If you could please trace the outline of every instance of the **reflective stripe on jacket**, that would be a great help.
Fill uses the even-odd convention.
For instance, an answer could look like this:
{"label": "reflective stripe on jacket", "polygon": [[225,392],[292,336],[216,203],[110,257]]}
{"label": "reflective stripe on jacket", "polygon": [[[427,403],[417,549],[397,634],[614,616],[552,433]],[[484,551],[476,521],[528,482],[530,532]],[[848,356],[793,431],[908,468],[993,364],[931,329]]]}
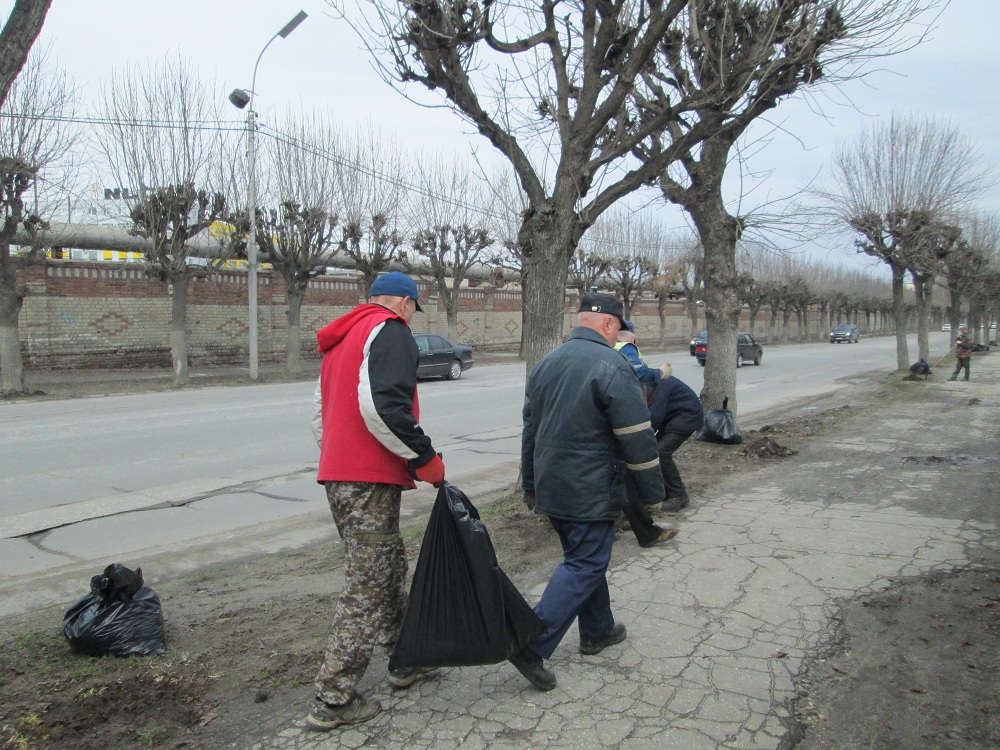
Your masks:
{"label": "reflective stripe on jacket", "polygon": [[568,341],[539,362],[529,375],[523,412],[522,465],[524,490],[535,494],[536,511],[549,516],[573,521],[599,521],[616,519],[625,502],[624,472],[626,467],[633,473],[639,501],[650,504],[663,500],[664,490],[655,441],[647,407],[631,365],[596,332],[580,326],[573,331]]}

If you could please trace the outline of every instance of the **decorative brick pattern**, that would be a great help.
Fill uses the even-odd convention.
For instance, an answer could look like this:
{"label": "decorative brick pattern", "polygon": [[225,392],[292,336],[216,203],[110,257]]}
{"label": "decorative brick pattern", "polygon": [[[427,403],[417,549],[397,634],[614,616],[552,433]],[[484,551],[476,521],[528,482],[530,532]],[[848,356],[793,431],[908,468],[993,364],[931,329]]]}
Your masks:
{"label": "decorative brick pattern", "polygon": [[94,324],[94,327],[100,332],[112,337],[119,335],[127,331],[134,326],[134,322],[129,318],[113,310],[111,310],[100,316]]}
{"label": "decorative brick pattern", "polygon": [[[133,264],[52,261],[48,265],[32,266],[19,273],[19,282],[26,284],[30,292],[20,313],[19,326],[27,367],[128,367],[169,365],[170,301],[167,285],[148,277]],[[248,355],[247,281],[244,271],[222,270],[195,279],[189,286],[187,323],[189,354],[193,364],[245,363]],[[522,320],[520,291],[482,285],[459,291],[458,339],[478,348],[516,348],[519,344]],[[303,358],[316,357],[315,332],[366,299],[362,281],[345,278],[316,278],[310,283],[302,304],[300,344]],[[258,348],[261,361],[283,361],[286,353],[287,325],[286,292],[280,274],[262,270],[258,275]],[[434,285],[419,281],[421,304],[425,311],[414,319],[414,330],[448,335],[447,317]],[[665,328],[668,342],[686,348],[690,326],[684,301],[667,303]],[[658,340],[660,328],[657,300],[640,300],[633,314],[640,340]],[[574,327],[579,295],[568,290],[565,305],[564,336]],[[766,331],[768,312],[759,314],[756,331]]]}

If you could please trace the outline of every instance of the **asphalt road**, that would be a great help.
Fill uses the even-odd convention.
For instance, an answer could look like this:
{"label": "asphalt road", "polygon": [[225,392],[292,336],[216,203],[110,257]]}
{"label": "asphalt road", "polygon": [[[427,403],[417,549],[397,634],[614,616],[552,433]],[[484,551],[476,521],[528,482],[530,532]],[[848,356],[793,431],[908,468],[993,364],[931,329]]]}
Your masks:
{"label": "asphalt road", "polygon": [[[324,508],[322,493],[312,480],[317,449],[309,429],[312,383],[292,383],[0,405],[0,572],[23,572],[56,564],[49,556],[98,557],[150,545],[181,542]],[[422,425],[444,456],[451,481],[494,472],[509,484],[511,464],[518,460],[524,367],[519,364],[473,367],[458,381],[424,381],[420,386]],[[872,371],[894,368],[894,339],[882,336],[851,345],[809,344],[765,348],[762,365],[739,369],[737,390],[741,420],[849,385]],[[703,370],[686,351],[646,357],[651,366],[670,359],[675,375],[699,391]],[[30,561],[17,563],[21,556],[14,540],[31,541]],[[947,348],[947,334],[932,333],[932,353]]]}

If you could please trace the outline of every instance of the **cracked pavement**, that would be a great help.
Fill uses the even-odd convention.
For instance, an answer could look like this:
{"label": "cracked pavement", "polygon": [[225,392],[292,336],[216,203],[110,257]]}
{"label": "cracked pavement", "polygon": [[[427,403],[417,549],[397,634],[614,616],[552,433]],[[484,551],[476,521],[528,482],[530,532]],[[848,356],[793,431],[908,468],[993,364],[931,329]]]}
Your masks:
{"label": "cracked pavement", "polygon": [[[367,723],[322,734],[304,729],[304,711],[273,734],[259,735],[250,748],[344,748],[589,748],[597,746],[635,750],[780,749],[789,747],[797,676],[832,637],[843,601],[881,590],[900,579],[1000,560],[994,485],[1000,469],[1000,420],[994,399],[1000,380],[1000,358],[975,358],[971,383],[902,383],[899,396],[869,414],[850,414],[839,428],[812,440],[798,457],[762,464],[759,470],[719,486],[711,497],[696,497],[678,519],[681,531],[674,543],[624,556],[608,572],[614,610],[630,631],[628,639],[597,656],[579,655],[574,625],[548,664],[560,681],[553,692],[535,692],[510,664],[442,670],[438,677],[395,692],[386,681],[384,656],[375,658],[360,689],[382,701],[385,712]],[[525,594],[533,602],[541,594],[541,586]],[[627,533],[615,545],[636,545]]]}

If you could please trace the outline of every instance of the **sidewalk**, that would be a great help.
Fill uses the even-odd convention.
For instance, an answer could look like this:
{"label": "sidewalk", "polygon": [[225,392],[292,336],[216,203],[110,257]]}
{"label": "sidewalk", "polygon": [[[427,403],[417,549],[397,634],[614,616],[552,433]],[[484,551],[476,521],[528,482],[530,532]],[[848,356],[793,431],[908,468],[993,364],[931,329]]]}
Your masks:
{"label": "sidewalk", "polygon": [[[366,724],[327,734],[305,731],[300,716],[287,716],[283,726],[261,727],[252,748],[415,747],[442,748],[612,748],[672,750],[787,748],[797,676],[806,662],[834,638],[839,607],[846,599],[884,589],[901,578],[1000,562],[1000,509],[995,501],[1000,427],[1000,356],[975,357],[972,382],[947,382],[944,367],[927,383],[904,383],[871,413],[849,413],[840,429],[818,438],[799,455],[722,485],[712,497],[698,498],[679,520],[682,530],[673,546],[631,551],[632,539],[619,540],[609,578],[615,615],[628,626],[629,639],[595,657],[578,655],[576,629],[571,629],[549,664],[560,682],[553,692],[537,693],[510,665],[444,670],[440,678],[403,691],[389,690],[383,661],[374,660],[361,688],[381,701],[386,711]],[[526,593],[533,602],[542,587]]]}

